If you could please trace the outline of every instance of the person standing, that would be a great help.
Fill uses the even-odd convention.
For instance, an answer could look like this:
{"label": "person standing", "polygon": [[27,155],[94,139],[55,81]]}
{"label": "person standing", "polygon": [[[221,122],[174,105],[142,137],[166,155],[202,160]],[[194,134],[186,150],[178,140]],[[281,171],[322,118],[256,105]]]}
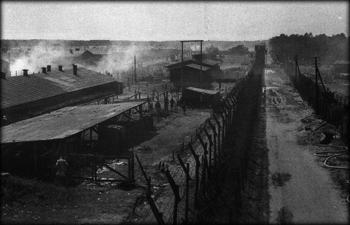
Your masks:
{"label": "person standing", "polygon": [[157,101],[155,105],[155,107],[157,114],[157,119],[159,123],[160,112],[161,110],[161,106],[158,100]]}
{"label": "person standing", "polygon": [[57,161],[56,160],[56,165],[55,165],[57,170],[56,177],[56,183],[58,182],[62,182],[64,180],[64,176],[65,177],[68,170],[68,164],[66,160],[65,160],[61,155]]}
{"label": "person standing", "polygon": [[185,102],[184,100],[181,106],[182,110],[183,110],[183,114],[186,115],[186,111],[187,107]]}
{"label": "person standing", "polygon": [[164,108],[166,112],[168,112],[168,108],[169,102],[168,97],[165,97],[164,102]]}
{"label": "person standing", "polygon": [[175,102],[173,98],[171,98],[170,103],[171,108],[171,112],[173,112],[174,108],[174,104]]}

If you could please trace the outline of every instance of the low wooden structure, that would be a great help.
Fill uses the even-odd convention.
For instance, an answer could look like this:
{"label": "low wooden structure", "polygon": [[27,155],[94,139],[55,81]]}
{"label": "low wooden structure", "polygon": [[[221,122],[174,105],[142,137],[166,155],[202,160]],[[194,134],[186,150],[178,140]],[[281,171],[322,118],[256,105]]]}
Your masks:
{"label": "low wooden structure", "polygon": [[202,60],[204,61],[198,61],[194,59],[189,59],[182,62],[172,64],[167,66],[170,76],[170,81],[173,82],[176,87],[181,87],[179,86],[187,87],[210,88],[212,82],[218,79],[223,79],[223,72],[220,68],[219,62],[213,60],[207,59]]}
{"label": "low wooden structure", "polygon": [[[127,134],[128,124],[134,121],[144,122],[143,107],[147,107],[147,101],[134,101],[130,102],[122,102],[115,104],[109,104],[68,107],[64,108],[36,117],[14,123],[7,126],[1,127],[2,161],[7,164],[3,161],[6,155],[18,151],[31,152],[30,157],[25,161],[32,162],[27,165],[31,171],[35,174],[39,173],[38,162],[40,159],[45,160],[46,164],[53,165],[59,156],[65,156],[69,164],[75,159],[84,159],[86,164],[91,168],[90,176],[81,177],[67,176],[70,177],[88,179],[95,181],[106,181],[105,179],[100,179],[97,174],[98,167],[107,168],[118,175],[117,179],[109,179],[108,181],[133,180],[134,160],[133,153],[122,151],[119,144],[124,140],[120,128],[123,123]],[[123,173],[105,163],[109,160],[126,160],[128,170]],[[92,140],[94,135],[98,137],[97,141]]]}

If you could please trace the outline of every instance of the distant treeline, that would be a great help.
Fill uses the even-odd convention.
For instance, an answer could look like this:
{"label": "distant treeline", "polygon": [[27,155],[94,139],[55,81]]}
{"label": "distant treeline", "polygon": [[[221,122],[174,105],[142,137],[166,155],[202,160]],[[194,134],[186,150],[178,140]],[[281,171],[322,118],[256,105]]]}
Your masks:
{"label": "distant treeline", "polygon": [[327,36],[324,34],[313,36],[312,33],[306,33],[303,35],[292,34],[290,36],[282,34],[278,36],[271,38],[269,42],[270,48],[269,52],[274,62],[285,62],[293,60],[295,55],[297,55],[299,64],[304,65],[309,65],[314,63],[314,57],[320,57],[320,61],[322,65],[328,65],[332,64],[337,60],[348,60],[349,54],[349,38],[344,35],[343,33],[331,36]]}

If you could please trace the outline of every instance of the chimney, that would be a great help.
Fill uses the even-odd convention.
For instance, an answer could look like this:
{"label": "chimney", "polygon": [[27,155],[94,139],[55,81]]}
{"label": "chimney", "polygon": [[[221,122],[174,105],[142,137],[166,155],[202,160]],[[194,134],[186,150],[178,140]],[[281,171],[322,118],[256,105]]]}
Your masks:
{"label": "chimney", "polygon": [[22,70],[23,72],[23,76],[28,76],[28,69],[24,69]]}
{"label": "chimney", "polygon": [[41,67],[41,71],[42,73],[46,73],[46,67]]}
{"label": "chimney", "polygon": [[47,72],[51,72],[51,65],[47,65]]}
{"label": "chimney", "polygon": [[77,65],[76,64],[72,64],[73,66],[73,74],[76,75],[77,75]]}
{"label": "chimney", "polygon": [[63,73],[63,66],[61,65],[58,66],[59,71],[62,71]]}

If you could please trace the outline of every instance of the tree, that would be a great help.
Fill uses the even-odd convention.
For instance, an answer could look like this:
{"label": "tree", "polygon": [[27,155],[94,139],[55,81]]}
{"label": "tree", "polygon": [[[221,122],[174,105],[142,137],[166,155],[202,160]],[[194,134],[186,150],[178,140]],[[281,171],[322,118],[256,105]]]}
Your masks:
{"label": "tree", "polygon": [[274,37],[269,40],[270,51],[272,59],[276,62],[285,62],[288,60],[293,59],[295,55],[298,55],[299,64],[308,64],[312,63],[312,58],[316,56],[321,58],[323,64],[331,64],[338,60],[347,60],[349,56],[348,49],[349,46],[348,39],[343,33],[335,35],[329,37],[324,34],[317,35],[315,36],[311,33],[306,33],[303,35],[293,34],[289,36],[282,34],[279,36]]}
{"label": "tree", "polygon": [[211,46],[206,48],[207,54],[207,58],[210,59],[216,60],[217,59],[217,55],[219,55],[220,51],[216,46],[215,48],[212,44]]}

